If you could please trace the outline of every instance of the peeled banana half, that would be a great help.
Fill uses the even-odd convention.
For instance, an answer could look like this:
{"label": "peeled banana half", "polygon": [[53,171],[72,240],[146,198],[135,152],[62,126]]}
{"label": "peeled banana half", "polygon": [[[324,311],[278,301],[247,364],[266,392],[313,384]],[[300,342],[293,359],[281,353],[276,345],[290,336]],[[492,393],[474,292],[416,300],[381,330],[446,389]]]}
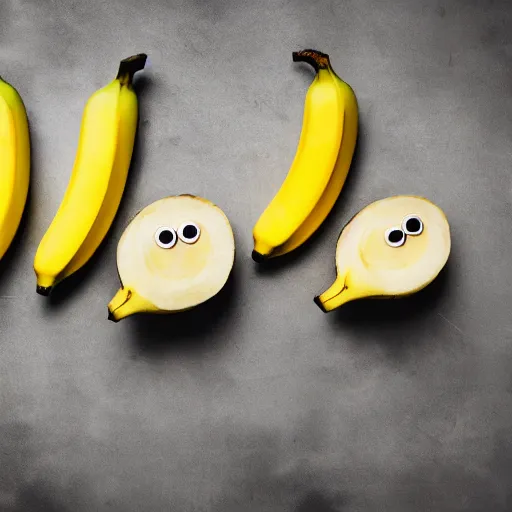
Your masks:
{"label": "peeled banana half", "polygon": [[365,298],[395,298],[410,295],[423,289],[436,278],[447,262],[451,248],[450,228],[444,212],[428,199],[417,196],[400,195],[385,198],[374,202],[362,209],[343,229],[338,240],[336,250],[336,269],[337,277],[330,287],[314,299],[323,312],[328,312],[354,300]]}
{"label": "peeled banana half", "polygon": [[252,256],[255,261],[259,262],[288,253],[300,246],[313,235],[323,222],[333,207],[344,185],[352,160],[356,144],[358,129],[358,104],[353,89],[337,75],[330,64],[329,56],[315,50],[304,50],[293,54],[293,60],[307,62],[315,68],[316,75],[306,94],[302,129],[295,158],[282,185],[255,225],[253,231],[254,246]]}
{"label": "peeled banana half", "polygon": [[144,68],[147,55],[138,54],[121,61],[117,77],[106,86],[96,91],[87,101],[82,119],[78,147],[71,177],[59,209],[39,245],[34,260],[34,268],[37,278],[37,293],[48,296],[55,285],[81,268],[92,256],[106,235],[115,217],[123,194],[132,156],[138,119],[138,98],[132,86],[133,75]]}
{"label": "peeled banana half", "polygon": [[163,198],[149,205],[136,215],[125,230],[119,242],[117,252],[117,267],[122,286],[108,305],[109,319],[116,322],[129,316],[140,313],[174,313],[190,309],[208,300],[217,294],[226,284],[234,264],[235,250],[234,236],[229,220],[220,208],[204,198],[185,194]]}
{"label": "peeled banana half", "polygon": [[15,88],[0,77],[0,260],[9,247],[18,229],[26,203],[30,178],[30,140],[27,116],[24,104],[19,94]]}

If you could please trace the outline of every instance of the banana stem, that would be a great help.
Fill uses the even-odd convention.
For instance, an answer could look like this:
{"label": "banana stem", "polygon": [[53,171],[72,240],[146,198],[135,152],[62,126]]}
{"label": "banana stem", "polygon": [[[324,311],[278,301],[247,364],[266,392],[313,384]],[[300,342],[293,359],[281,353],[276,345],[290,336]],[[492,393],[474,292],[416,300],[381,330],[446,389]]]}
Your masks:
{"label": "banana stem", "polygon": [[305,62],[311,65],[317,73],[321,69],[331,69],[329,55],[323,53],[313,49],[304,49],[304,50],[292,53],[292,57],[294,62]]}
{"label": "banana stem", "polygon": [[137,71],[144,69],[147,58],[147,54],[142,53],[123,59],[120,63],[118,73],[116,79],[120,80],[122,85],[131,85],[134,76]]}

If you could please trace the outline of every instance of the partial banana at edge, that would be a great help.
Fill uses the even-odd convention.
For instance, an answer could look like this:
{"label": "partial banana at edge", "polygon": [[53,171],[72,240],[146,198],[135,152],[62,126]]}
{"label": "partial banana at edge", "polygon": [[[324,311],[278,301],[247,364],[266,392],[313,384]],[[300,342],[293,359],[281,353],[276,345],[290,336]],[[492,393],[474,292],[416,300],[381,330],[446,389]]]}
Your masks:
{"label": "partial banana at edge", "polygon": [[302,129],[296,154],[291,167],[281,187],[259,219],[253,229],[254,247],[252,257],[257,262],[289,253],[309,239],[320,226],[333,207],[345,182],[353,158],[358,132],[358,106],[356,97],[351,87],[337,76],[331,66],[329,56],[316,50],[307,49],[293,54],[294,62],[303,61],[312,65],[317,73],[306,94]]}
{"label": "partial banana at edge", "polygon": [[15,88],[0,77],[0,259],[5,255],[18,229],[24,210],[28,193],[30,177],[30,140],[28,122],[25,106],[19,94]]}
{"label": "partial banana at edge", "polygon": [[71,177],[61,204],[52,222],[40,243],[35,256],[34,267],[37,278],[37,293],[48,296],[55,285],[81,268],[92,256],[106,235],[116,215],[124,190],[132,155],[138,119],[138,98],[132,86],[133,75],[145,67],[146,54],[138,54],[121,61],[117,77],[107,85],[93,93],[86,104],[82,119],[77,153]]}

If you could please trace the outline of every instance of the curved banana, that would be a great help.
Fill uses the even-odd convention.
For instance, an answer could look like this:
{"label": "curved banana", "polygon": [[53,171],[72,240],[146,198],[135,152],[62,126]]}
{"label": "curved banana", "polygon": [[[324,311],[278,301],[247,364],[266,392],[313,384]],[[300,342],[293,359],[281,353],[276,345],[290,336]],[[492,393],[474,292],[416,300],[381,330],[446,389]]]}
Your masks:
{"label": "curved banana", "polygon": [[94,93],[89,99],[85,107],[81,125],[78,149],[71,177],[63,199],[55,217],[41,241],[35,256],[34,267],[37,278],[37,293],[48,296],[53,286],[79,269],[90,259],[106,235],[116,215],[124,190],[132,155],[138,119],[138,100],[132,86],[133,75],[144,68],[147,56],[139,54],[121,61],[116,79]]}
{"label": "curved banana", "polygon": [[12,242],[20,223],[27,199],[30,177],[30,140],[27,116],[24,104],[19,94],[15,88],[0,77],[0,258],[2,258]]}
{"label": "curved banana", "polygon": [[328,55],[314,50],[305,50],[293,53],[293,60],[307,62],[315,68],[317,74],[306,95],[303,124],[297,151],[291,167],[281,187],[253,228],[254,248],[252,255],[253,259],[258,262],[291,252],[308,240],[324,221],[334,205],[345,182],[353,158],[358,132],[358,106],[356,97],[351,87],[337,76],[331,66]]}

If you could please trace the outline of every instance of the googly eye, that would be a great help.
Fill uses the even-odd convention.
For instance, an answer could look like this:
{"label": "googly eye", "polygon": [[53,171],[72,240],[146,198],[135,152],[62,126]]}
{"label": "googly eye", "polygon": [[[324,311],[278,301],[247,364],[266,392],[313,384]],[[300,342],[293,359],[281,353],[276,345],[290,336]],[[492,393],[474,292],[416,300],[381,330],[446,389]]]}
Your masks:
{"label": "googly eye", "polygon": [[421,234],[423,230],[423,223],[419,216],[412,214],[414,215],[409,215],[404,218],[402,224],[402,228],[405,234],[408,235],[416,236]]}
{"label": "googly eye", "polygon": [[406,235],[403,230],[399,227],[393,227],[386,230],[385,235],[385,240],[388,245],[392,247],[400,247],[405,243],[406,239]]}
{"label": "googly eye", "polygon": [[198,225],[193,222],[187,222],[182,224],[178,230],[178,235],[181,241],[188,244],[193,244],[199,239],[201,231]]}
{"label": "googly eye", "polygon": [[158,246],[164,249],[169,249],[175,246],[177,242],[177,236],[176,232],[173,228],[167,227],[160,227],[155,234],[155,240]]}

